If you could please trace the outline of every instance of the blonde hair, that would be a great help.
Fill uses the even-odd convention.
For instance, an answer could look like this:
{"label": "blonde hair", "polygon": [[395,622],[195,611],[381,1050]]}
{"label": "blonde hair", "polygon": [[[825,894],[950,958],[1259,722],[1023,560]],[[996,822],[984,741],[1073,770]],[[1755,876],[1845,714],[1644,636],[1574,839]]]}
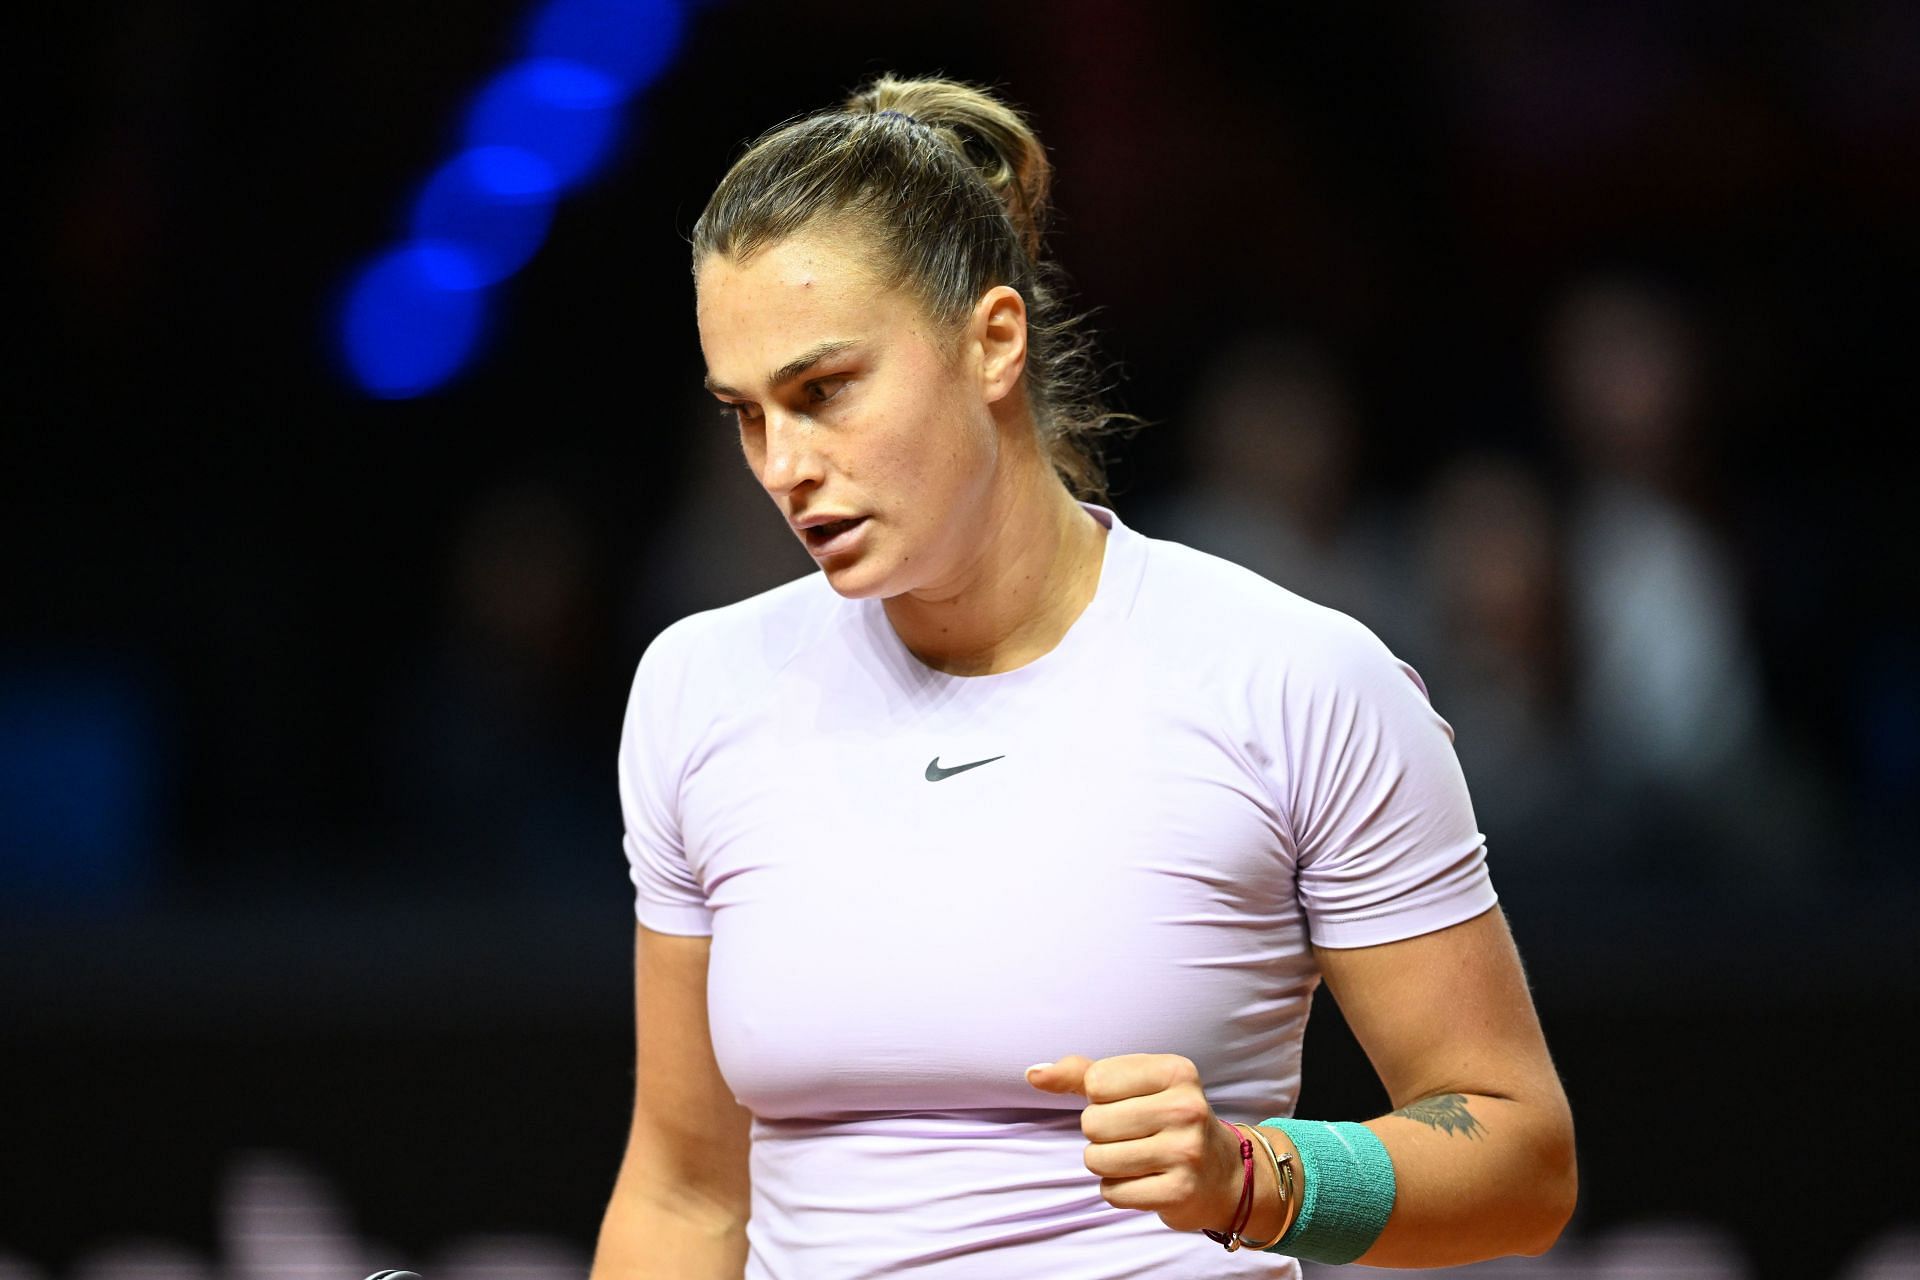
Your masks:
{"label": "blonde hair", "polygon": [[1023,380],[1041,442],[1054,469],[1077,497],[1103,498],[1106,484],[1097,438],[1135,419],[1105,407],[1101,374],[1083,318],[1065,309],[1066,275],[1044,252],[1052,165],[1023,115],[982,88],[946,79],[899,79],[887,74],[854,94],[843,105],[775,127],[752,144],[721,180],[691,234],[695,267],[711,253],[740,260],[823,219],[845,219],[872,240],[888,283],[913,292],[936,321],[957,326],[987,289],[1006,284],[1021,293],[1028,310],[1028,357]]}

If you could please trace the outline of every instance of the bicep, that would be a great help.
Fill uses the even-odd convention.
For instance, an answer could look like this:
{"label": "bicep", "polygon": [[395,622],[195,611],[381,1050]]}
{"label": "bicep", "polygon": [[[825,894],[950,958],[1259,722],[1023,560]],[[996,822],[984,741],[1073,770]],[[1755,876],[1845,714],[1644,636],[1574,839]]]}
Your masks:
{"label": "bicep", "polygon": [[720,1071],[712,1047],[707,1008],[707,980],[712,938],[670,935],[636,925],[635,962],[636,1022],[636,1093],[631,1132],[621,1181],[659,1196],[696,1201],[744,1218],[749,1196],[747,1166],[750,1114],[738,1104]]}
{"label": "bicep", "polygon": [[1377,1072],[1395,1108],[1435,1094],[1459,1093],[1565,1104],[1514,944],[1502,912],[1497,906],[1461,924],[1400,941],[1359,948],[1313,948],[1320,969],[1347,1022]]}

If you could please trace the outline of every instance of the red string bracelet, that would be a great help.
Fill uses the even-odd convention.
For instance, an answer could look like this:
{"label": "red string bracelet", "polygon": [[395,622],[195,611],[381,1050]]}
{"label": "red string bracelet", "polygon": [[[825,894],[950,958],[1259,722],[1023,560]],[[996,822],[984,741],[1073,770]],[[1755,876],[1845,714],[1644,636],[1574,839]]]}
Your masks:
{"label": "red string bracelet", "polygon": [[1245,1172],[1242,1192],[1232,1225],[1225,1233],[1203,1228],[1203,1233],[1230,1252],[1239,1247],[1239,1235],[1249,1223],[1253,1206],[1255,1187],[1255,1170],[1252,1140],[1223,1118],[1220,1122],[1233,1132],[1238,1142]]}

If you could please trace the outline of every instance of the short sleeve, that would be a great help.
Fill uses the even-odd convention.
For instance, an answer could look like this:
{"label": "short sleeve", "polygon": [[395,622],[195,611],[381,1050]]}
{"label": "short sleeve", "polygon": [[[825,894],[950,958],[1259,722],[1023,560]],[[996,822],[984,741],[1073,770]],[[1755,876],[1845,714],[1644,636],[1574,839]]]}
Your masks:
{"label": "short sleeve", "polygon": [[1453,747],[1453,730],[1431,705],[1422,679],[1363,626],[1339,614],[1341,626],[1319,660],[1289,675],[1287,739],[1289,794],[1285,800],[1294,837],[1297,890],[1314,944],[1342,948],[1374,945],[1428,933],[1476,917],[1497,902],[1465,780]]}
{"label": "short sleeve", "polygon": [[710,936],[713,918],[702,885],[688,862],[678,816],[678,794],[684,754],[676,745],[685,741],[682,711],[687,682],[677,660],[679,638],[672,627],[653,642],[639,664],[625,718],[618,760],[619,788],[625,827],[624,848],[636,894],[635,913],[640,923],[662,934]]}

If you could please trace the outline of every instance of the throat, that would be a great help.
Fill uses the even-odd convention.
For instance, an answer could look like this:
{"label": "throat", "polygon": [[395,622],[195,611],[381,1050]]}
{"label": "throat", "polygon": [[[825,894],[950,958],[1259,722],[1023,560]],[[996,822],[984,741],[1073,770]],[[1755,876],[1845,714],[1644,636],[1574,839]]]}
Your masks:
{"label": "throat", "polygon": [[971,587],[936,599],[918,598],[912,593],[884,601],[889,620],[909,651],[926,666],[952,676],[998,675],[1030,664],[1058,646],[1098,593],[1108,530],[1075,502],[1072,519],[1050,537],[1025,544],[1023,552],[998,561],[987,558]]}

